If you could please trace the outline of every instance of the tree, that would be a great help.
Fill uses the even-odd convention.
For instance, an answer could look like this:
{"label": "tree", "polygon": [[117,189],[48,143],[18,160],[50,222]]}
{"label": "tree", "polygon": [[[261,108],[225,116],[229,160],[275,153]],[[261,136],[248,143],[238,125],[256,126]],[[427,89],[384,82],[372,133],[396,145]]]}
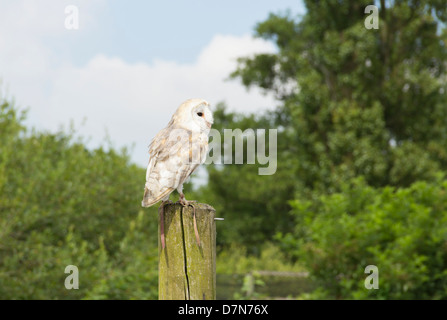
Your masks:
{"label": "tree", "polygon": [[[155,207],[144,211],[140,207],[145,170],[131,163],[125,150],[117,151],[111,147],[88,150],[82,140],[75,140],[72,133],[59,132],[55,134],[30,131],[23,126],[25,115],[7,101],[0,99],[0,299],[60,299],[101,298],[122,299],[139,298],[157,298],[157,216]],[[79,267],[79,290],[66,290],[63,280],[68,276],[63,272],[68,264]]]}
{"label": "tree", "polygon": [[[445,298],[445,207],[445,172],[447,168],[447,92],[446,88],[447,34],[446,28],[447,8],[442,1],[380,1],[379,29],[367,29],[364,25],[365,16],[364,9],[371,1],[305,1],[307,12],[299,21],[289,15],[272,15],[256,27],[256,35],[276,43],[279,52],[239,59],[239,67],[231,76],[241,79],[247,87],[257,86],[274,93],[282,104],[276,111],[276,119],[283,132],[286,147],[279,151],[293,159],[287,163],[294,184],[295,200],[290,202],[295,220],[293,231],[278,234],[278,239],[289,256],[304,263],[321,287],[313,296],[328,298]],[[370,264],[377,265],[383,274],[380,290],[367,291],[363,286],[364,268]],[[283,201],[291,200],[285,195]]]}
{"label": "tree", "polygon": [[283,104],[277,111],[278,117],[290,131],[288,144],[294,146],[295,171],[293,175],[297,180],[297,192],[312,191],[331,192],[339,190],[340,182],[358,176],[364,176],[369,185],[378,186],[390,185],[407,186],[416,180],[433,178],[437,170],[447,168],[447,137],[445,130],[447,123],[446,60],[447,56],[445,23],[447,11],[441,1],[381,1],[379,30],[367,29],[363,25],[366,17],[364,10],[370,1],[329,1],[305,1],[307,12],[301,20],[297,21],[288,14],[282,16],[273,14],[256,28],[256,36],[275,42],[278,48],[278,54],[260,54],[253,57],[240,59],[238,68],[231,76],[241,79],[247,87],[257,86],[274,93]]}
{"label": "tree", "polygon": [[[261,165],[257,162],[253,164],[246,164],[247,160],[244,155],[244,164],[212,165],[206,166],[208,174],[208,183],[199,189],[197,198],[213,205],[219,214],[225,218],[226,222],[218,225],[219,235],[217,239],[219,245],[240,244],[247,246],[250,253],[259,253],[260,246],[266,241],[272,240],[277,231],[290,230],[291,217],[287,213],[290,209],[289,204],[283,200],[293,198],[293,190],[294,181],[290,178],[290,174],[286,165],[288,161],[286,154],[280,153],[276,162],[281,164],[274,175],[259,175],[258,170]],[[224,129],[239,129],[243,132],[247,129],[265,129],[276,128],[274,117],[268,113],[264,115],[256,116],[252,115],[248,116],[227,111],[225,104],[221,103],[216,108],[214,115],[215,121],[213,128],[219,131],[221,136],[221,150],[225,150]],[[278,149],[284,149],[286,141],[278,136]],[[269,139],[266,138],[266,150],[270,153]],[[232,158],[235,159],[235,143],[233,143]],[[247,142],[245,138],[243,150],[247,151]],[[220,163],[224,162],[224,153]],[[215,143],[211,140],[210,144]]]}
{"label": "tree", "polygon": [[276,231],[290,231],[290,220],[286,214],[290,209],[287,201],[295,197],[312,198],[321,194],[339,191],[342,182],[360,176],[371,186],[408,186],[415,181],[433,179],[437,171],[447,169],[447,112],[446,61],[447,56],[445,20],[447,11],[440,1],[380,1],[379,30],[365,28],[364,21],[368,16],[364,11],[371,1],[305,1],[307,12],[301,19],[293,19],[289,13],[283,15],[271,14],[267,20],[257,25],[255,35],[275,43],[279,51],[272,54],[258,54],[253,57],[242,57],[232,77],[240,80],[248,88],[256,86],[275,94],[280,104],[277,109],[259,116],[244,116],[227,112],[222,107],[215,112],[215,127],[219,130],[226,128],[278,128],[278,171],[271,177],[256,177],[255,167],[247,165],[208,166],[209,178],[206,194],[213,193],[211,202],[237,222],[220,236],[222,242],[239,241],[254,246],[263,238],[271,238]]}

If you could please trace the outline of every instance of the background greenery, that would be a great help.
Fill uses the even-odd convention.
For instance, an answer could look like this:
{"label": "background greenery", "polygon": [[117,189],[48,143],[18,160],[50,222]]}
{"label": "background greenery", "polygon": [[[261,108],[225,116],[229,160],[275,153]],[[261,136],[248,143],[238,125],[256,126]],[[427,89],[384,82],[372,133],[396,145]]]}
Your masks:
{"label": "background greenery", "polygon": [[[230,75],[248,87],[256,86],[276,95],[278,103],[276,110],[247,116],[229,112],[223,102],[215,110],[215,129],[278,128],[278,170],[273,176],[258,176],[257,165],[207,165],[208,183],[196,190],[187,189],[189,197],[212,204],[226,221],[218,226],[218,273],[246,273],[256,270],[307,271],[313,290],[294,298],[334,299],[447,299],[447,105],[446,70],[447,64],[446,31],[447,9],[443,0],[397,1],[380,1],[379,30],[366,30],[364,9],[372,1],[328,1],[305,1],[307,12],[303,17],[293,17],[290,13],[274,14],[256,26],[254,35],[276,43],[278,53],[239,58],[239,67]],[[140,209],[145,170],[131,163],[126,150],[116,150],[105,142],[103,147],[90,151],[82,139],[75,139],[73,130],[55,134],[35,131],[23,125],[26,115],[10,102],[2,98],[0,115],[0,299],[157,299],[157,231],[156,208]],[[69,290],[63,286],[65,265],[78,265],[80,272],[80,290]],[[364,268],[372,263],[380,270],[380,290],[366,290]],[[243,296],[243,292],[234,297],[260,297],[254,294]]]}

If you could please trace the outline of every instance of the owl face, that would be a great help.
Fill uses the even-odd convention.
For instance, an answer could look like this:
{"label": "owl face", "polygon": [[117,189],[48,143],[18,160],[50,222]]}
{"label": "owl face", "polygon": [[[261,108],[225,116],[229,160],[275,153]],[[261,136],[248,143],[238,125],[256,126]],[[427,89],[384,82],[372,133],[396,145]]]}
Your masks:
{"label": "owl face", "polygon": [[211,126],[213,123],[213,116],[211,111],[209,107],[209,103],[202,99],[190,99],[182,103],[173,116],[172,121],[174,127],[181,128],[197,133],[202,133],[209,134]]}
{"label": "owl face", "polygon": [[192,110],[192,118],[195,123],[200,129],[201,132],[209,132],[214,121],[213,120],[213,116],[211,111],[207,102],[205,102],[195,106]]}

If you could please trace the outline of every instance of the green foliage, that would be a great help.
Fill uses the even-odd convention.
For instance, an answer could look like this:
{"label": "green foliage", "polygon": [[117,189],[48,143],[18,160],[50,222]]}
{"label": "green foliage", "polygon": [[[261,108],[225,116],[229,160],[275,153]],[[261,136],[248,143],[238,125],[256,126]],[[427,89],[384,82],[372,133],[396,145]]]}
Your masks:
{"label": "green foliage", "polygon": [[286,272],[301,272],[305,271],[302,265],[288,261],[279,247],[275,246],[273,243],[267,242],[261,247],[259,256],[249,255],[246,247],[240,246],[233,244],[229,248],[221,250],[217,257],[216,268],[217,274],[245,274],[255,271],[270,270]]}
{"label": "green foliage", "polygon": [[[130,163],[125,150],[118,152],[111,148],[107,150],[102,147],[91,151],[87,150],[82,141],[75,141],[70,133],[61,132],[56,134],[27,132],[22,123],[24,115],[6,101],[2,101],[0,111],[1,147],[0,166],[0,297],[4,299],[68,299],[91,298],[156,298],[157,266],[157,228],[154,208],[145,212],[139,207],[142,189],[141,185],[145,170]],[[79,270],[80,290],[66,290],[64,284],[66,265],[76,265]]]}
{"label": "green foliage", "polygon": [[[315,201],[296,200],[292,202],[293,214],[296,219],[295,233],[292,237],[288,235],[282,236],[290,254],[307,268],[321,289],[307,298],[356,299],[445,299],[447,295],[447,184],[442,174],[434,183],[418,182],[407,188],[396,189],[391,187],[377,189],[366,185],[362,178],[342,185],[342,192],[321,196]],[[376,265],[379,270],[379,290],[367,290],[364,286],[366,275],[363,270],[369,265]]]}
{"label": "green foliage", "polygon": [[369,30],[364,27],[365,14],[364,9],[371,1],[344,1],[330,0],[324,2],[306,1],[307,13],[301,20],[295,20],[288,14],[283,16],[273,14],[256,28],[256,36],[275,42],[278,48],[278,53],[239,59],[239,67],[231,76],[240,78],[246,86],[258,86],[275,94],[284,103],[277,111],[279,123],[288,130],[280,137],[287,140],[287,149],[279,151],[292,156],[295,176],[299,181],[296,186],[296,193],[331,192],[339,190],[340,182],[362,174],[371,186],[408,186],[414,181],[431,179],[440,168],[446,169],[447,127],[446,61],[447,57],[445,19],[447,10],[436,1],[400,1],[395,3],[383,2],[384,7],[380,9],[380,21],[379,30]]}
{"label": "green foliage", "polygon": [[[364,28],[366,6],[372,4],[369,0],[325,1],[305,1],[307,13],[297,20],[289,14],[272,14],[256,27],[256,36],[274,42],[278,52],[239,58],[239,67],[231,74],[247,87],[256,86],[275,95],[281,104],[275,111],[264,115],[270,125],[278,128],[278,174],[265,180],[272,196],[256,183],[248,191],[254,199],[260,199],[261,210],[248,201],[244,210],[234,207],[233,199],[241,200],[242,188],[228,188],[228,184],[248,186],[238,181],[255,181],[253,169],[225,166],[221,171],[210,169],[210,186],[214,189],[214,181],[226,186],[219,201],[223,212],[248,216],[255,226],[268,225],[271,231],[276,230],[284,252],[291,258],[304,264],[321,286],[312,297],[349,298],[445,298],[445,231],[444,184],[438,174],[447,170],[447,71],[445,62],[447,58],[447,8],[438,0],[380,2],[378,30]],[[369,291],[363,288],[364,268],[369,264],[377,264],[381,273],[381,289]],[[235,234],[230,237],[245,244],[250,240],[241,230],[232,230]],[[291,203],[295,223],[282,217],[288,210],[284,203]],[[253,127],[263,126],[263,115],[254,118]],[[245,118],[238,118],[237,123],[243,123]]]}
{"label": "green foliage", "polygon": [[243,279],[243,283],[240,291],[234,294],[234,299],[238,300],[242,300],[261,299],[266,297],[255,290],[258,288],[265,286],[265,283],[257,272],[252,272],[254,273],[249,273],[245,275]]}
{"label": "green foliage", "polygon": [[[443,0],[380,1],[379,30],[369,30],[364,27],[365,7],[373,3],[369,0],[304,1],[308,12],[301,18],[273,13],[256,27],[256,36],[276,43],[277,53],[240,57],[238,68],[231,74],[247,87],[256,86],[277,96],[277,110],[250,115],[228,112],[223,103],[215,111],[215,128],[223,133],[223,129],[278,129],[277,170],[273,176],[258,175],[259,165],[207,165],[208,184],[190,192],[190,197],[213,205],[225,222],[218,224],[218,272],[248,273],[254,269],[301,270],[303,264],[320,287],[304,298],[446,299],[447,231],[446,227],[447,115],[447,9]],[[6,101],[0,99],[0,299],[149,299],[157,297],[157,221],[154,207],[144,212],[140,207],[144,169],[130,163],[126,150],[102,147],[89,151],[82,140],[75,140],[72,133],[27,132],[23,124],[24,115]],[[78,265],[80,273],[80,289],[68,291],[64,288],[65,266]],[[378,266],[380,273],[380,290],[366,290],[364,268],[371,264]],[[248,277],[238,298],[253,297],[252,282]]]}
{"label": "green foliage", "polygon": [[364,9],[371,1],[341,1],[331,0],[326,2],[305,1],[307,12],[302,18],[295,19],[289,14],[271,14],[267,20],[257,25],[255,35],[276,44],[279,52],[239,58],[239,67],[231,74],[248,87],[257,86],[275,95],[280,104],[276,110],[248,116],[227,111],[222,104],[215,112],[215,128],[219,130],[239,128],[243,131],[248,128],[278,129],[278,170],[273,176],[259,176],[257,172],[259,165],[238,165],[208,166],[209,182],[201,191],[199,198],[209,200],[228,220],[221,227],[219,244],[224,246],[235,242],[248,246],[250,253],[260,254],[257,248],[264,239],[273,239],[275,232],[289,233],[292,225],[287,212],[291,209],[287,200],[304,197],[312,200],[322,194],[340,192],[341,183],[362,175],[370,186],[381,187],[386,186],[407,187],[416,181],[431,181],[439,171],[447,169],[447,107],[446,64],[447,56],[445,20],[445,9],[436,1],[401,1],[394,3],[385,2],[380,12],[379,30],[369,30],[364,27],[365,16]]}
{"label": "green foliage", "polygon": [[119,249],[115,258],[109,265],[107,269],[103,270],[102,276],[86,294],[84,299],[117,299],[121,300],[126,299],[158,299],[158,250],[156,246],[157,240],[147,232],[147,228],[154,228],[154,217],[149,216],[142,210],[140,210],[137,217],[129,222],[129,227],[124,238],[119,243]]}
{"label": "green foliage", "polygon": [[[200,189],[196,198],[211,204],[215,207],[220,216],[224,217],[226,221],[218,225],[219,236],[217,240],[219,245],[228,246],[233,243],[246,245],[250,254],[260,254],[259,246],[265,241],[273,238],[276,232],[287,229],[291,221],[290,217],[286,214],[291,208],[285,200],[293,197],[293,186],[295,182],[291,179],[288,165],[290,161],[283,152],[278,157],[277,161],[279,165],[275,175],[258,175],[258,169],[265,166],[258,164],[244,164],[210,165],[206,166],[208,173],[208,184]],[[221,150],[225,150],[224,135],[223,129],[239,129],[243,132],[248,129],[266,129],[275,128],[275,121],[269,113],[258,117],[252,116],[245,116],[235,113],[227,112],[224,104],[219,104],[214,112],[215,123],[212,127],[221,132]],[[266,136],[266,149],[269,153],[269,138]],[[278,137],[278,146],[285,142]],[[244,140],[244,153],[247,149],[247,141]],[[284,213],[278,220],[278,212]],[[234,142],[233,145],[233,160],[234,158]],[[224,154],[222,153],[222,164]]]}

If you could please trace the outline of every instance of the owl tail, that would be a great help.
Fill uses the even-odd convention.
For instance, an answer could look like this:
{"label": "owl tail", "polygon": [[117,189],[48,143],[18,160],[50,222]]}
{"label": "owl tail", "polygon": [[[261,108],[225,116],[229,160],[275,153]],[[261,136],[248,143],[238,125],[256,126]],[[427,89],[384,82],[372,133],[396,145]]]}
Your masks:
{"label": "owl tail", "polygon": [[142,207],[149,207],[154,204],[152,197],[151,198],[151,193],[147,187],[145,187],[144,194],[142,202]]}

